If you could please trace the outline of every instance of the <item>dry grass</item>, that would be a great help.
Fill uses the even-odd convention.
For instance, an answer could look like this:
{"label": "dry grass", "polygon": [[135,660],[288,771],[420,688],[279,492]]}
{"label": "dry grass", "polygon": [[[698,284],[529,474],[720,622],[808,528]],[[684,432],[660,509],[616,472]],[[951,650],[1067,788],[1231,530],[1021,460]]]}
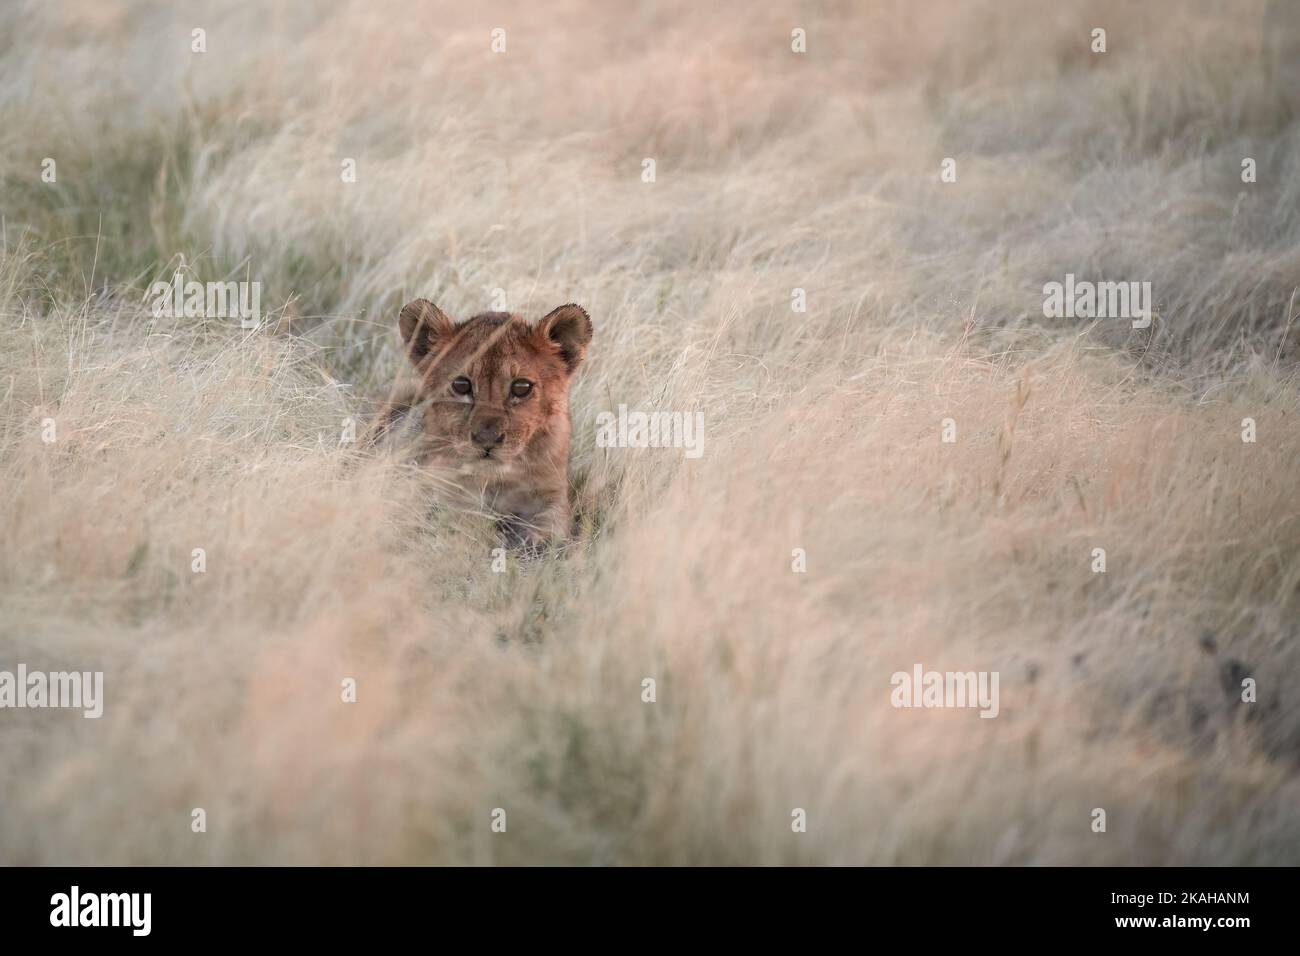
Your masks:
{"label": "dry grass", "polygon": [[[1300,863],[1300,507],[1300,328],[1300,28],[1285,4],[956,2],[751,5],[209,4],[204,12],[102,0],[0,8],[0,481],[0,668],[104,670],[107,704],[98,722],[67,711],[0,710],[0,861],[10,863]],[[337,437],[400,367],[394,325],[400,303],[424,294],[459,316],[484,308],[496,287],[525,315],[578,300],[596,320],[595,350],[574,397],[574,466],[589,532],[565,554],[491,571],[492,530],[477,516],[431,509],[428,483],[396,460],[366,458]],[[196,277],[260,280],[269,327],[249,334],[227,319],[154,319],[140,302],[147,284],[183,263]],[[1042,319],[1042,286],[1066,274],[1153,282],[1156,323]],[[596,447],[594,416],[619,405],[705,412],[705,456]],[[919,661],[932,669],[1001,673],[1001,714],[893,709],[889,676]],[[1258,703],[1238,702],[1240,676],[1258,680]],[[1108,28],[1108,53],[1087,51],[1092,26]],[[808,30],[808,54],[789,52],[792,27]],[[1257,159],[1258,183],[1240,182],[1241,157]],[[342,678],[358,679],[358,703],[340,702]],[[40,182],[41,158],[57,159],[58,183]],[[208,53],[189,52],[193,27],[207,29]],[[958,182],[938,181],[945,156],[957,158]],[[340,182],[342,158],[357,158],[358,182]],[[208,833],[191,833],[191,808],[207,810]],[[507,28],[506,55],[487,47],[495,26]],[[808,312],[790,310],[792,288],[807,289]],[[640,181],[642,158],[657,159],[657,182]],[[807,550],[807,574],[791,572],[792,549]],[[790,831],[794,807],[808,811],[807,833]],[[1108,810],[1107,833],[1090,830],[1094,807]],[[508,811],[507,833],[490,832],[495,807]],[[1107,573],[1091,572],[1093,548],[1106,548]]]}

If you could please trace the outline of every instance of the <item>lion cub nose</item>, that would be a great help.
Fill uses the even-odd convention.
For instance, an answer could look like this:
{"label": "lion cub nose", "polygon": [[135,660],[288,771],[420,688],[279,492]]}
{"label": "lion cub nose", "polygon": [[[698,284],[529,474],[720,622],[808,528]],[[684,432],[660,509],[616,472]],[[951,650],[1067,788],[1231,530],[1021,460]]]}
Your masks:
{"label": "lion cub nose", "polygon": [[472,434],[472,441],[478,447],[488,450],[501,444],[504,439],[502,428],[502,421],[498,419],[493,419],[483,422]]}

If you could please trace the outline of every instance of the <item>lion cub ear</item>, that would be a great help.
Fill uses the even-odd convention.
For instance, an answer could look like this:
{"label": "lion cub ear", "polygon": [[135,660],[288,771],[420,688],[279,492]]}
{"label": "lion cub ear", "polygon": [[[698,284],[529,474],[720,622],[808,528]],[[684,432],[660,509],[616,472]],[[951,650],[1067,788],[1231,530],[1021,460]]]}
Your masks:
{"label": "lion cub ear", "polygon": [[410,360],[417,365],[441,344],[445,344],[446,338],[455,329],[452,320],[434,304],[426,299],[418,298],[401,308],[399,319],[399,330]]}
{"label": "lion cub ear", "polygon": [[556,347],[570,374],[574,372],[582,361],[594,333],[589,314],[580,306],[571,303],[559,307],[542,318],[537,327],[539,333]]}

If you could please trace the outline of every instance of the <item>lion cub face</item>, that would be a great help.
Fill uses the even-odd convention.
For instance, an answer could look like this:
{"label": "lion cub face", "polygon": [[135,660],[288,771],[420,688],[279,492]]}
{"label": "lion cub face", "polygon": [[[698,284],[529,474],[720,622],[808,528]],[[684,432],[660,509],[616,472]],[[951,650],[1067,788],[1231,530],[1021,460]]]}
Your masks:
{"label": "lion cub face", "polygon": [[566,492],[570,426],[568,404],[570,384],[592,337],[592,324],[585,310],[574,304],[561,306],[533,324],[509,313],[487,312],[457,323],[430,301],[418,298],[400,310],[399,333],[419,377],[418,400],[425,407],[423,433],[428,462],[451,467],[459,474],[517,486],[504,488],[506,498],[526,498],[529,489],[545,496]]}

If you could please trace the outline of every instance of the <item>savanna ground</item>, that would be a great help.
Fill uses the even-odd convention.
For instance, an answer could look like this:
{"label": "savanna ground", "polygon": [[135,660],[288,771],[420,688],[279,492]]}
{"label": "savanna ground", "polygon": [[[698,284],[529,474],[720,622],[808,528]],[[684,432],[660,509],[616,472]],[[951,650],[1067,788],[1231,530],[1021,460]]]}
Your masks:
{"label": "savanna ground", "polygon": [[[1239,2],[483,3],[174,3],[88,1],[0,5],[0,534],[0,668],[103,670],[106,713],[0,710],[0,861],[7,863],[979,863],[1300,863],[1300,377],[1300,15],[1290,3]],[[339,440],[401,368],[396,311],[419,294],[461,317],[490,307],[494,288],[530,318],[572,300],[592,313],[596,340],[573,398],[573,476],[585,531],[566,551],[492,571],[490,522],[430,506],[429,486],[410,466]],[[179,270],[191,278],[260,281],[265,323],[254,332],[225,317],[154,318],[144,291]],[[1000,714],[892,708],[890,675],[913,667],[1000,673]],[[1152,282],[1155,321],[1044,319],[1042,286],[1065,277]],[[595,415],[618,406],[704,412],[705,453],[597,447]],[[1107,52],[1090,51],[1092,28],[1107,29]]]}

